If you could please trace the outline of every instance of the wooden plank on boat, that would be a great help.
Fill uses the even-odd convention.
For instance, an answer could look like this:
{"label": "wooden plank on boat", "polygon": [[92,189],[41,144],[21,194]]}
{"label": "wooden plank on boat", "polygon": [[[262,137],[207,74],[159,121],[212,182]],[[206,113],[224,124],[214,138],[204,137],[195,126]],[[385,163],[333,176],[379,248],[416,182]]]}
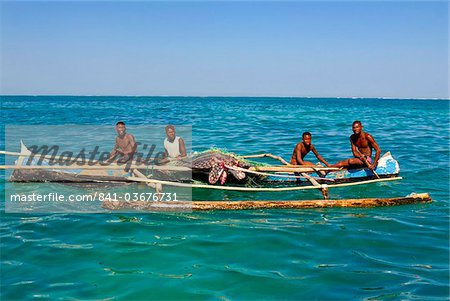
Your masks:
{"label": "wooden plank on boat", "polygon": [[[313,185],[309,186],[278,187],[252,187],[230,186],[211,185],[205,184],[198,184],[175,182],[162,180],[152,179],[144,179],[137,177],[126,177],[126,179],[130,181],[141,182],[148,182],[159,183],[165,185],[177,187],[194,188],[198,188],[218,190],[240,191],[253,192],[271,192],[292,191],[312,189],[316,189],[319,188]],[[349,186],[362,185],[380,182],[392,181],[401,180],[401,177],[394,177],[390,178],[374,179],[356,182],[336,184],[331,184],[325,186],[328,188],[345,187]]]}
{"label": "wooden plank on boat", "polygon": [[123,170],[126,168],[134,169],[151,170],[158,170],[181,171],[191,171],[191,168],[182,166],[156,165],[143,165],[129,164],[131,165],[124,164],[120,165],[116,164],[112,165],[107,164],[101,165],[86,165],[88,164],[80,165],[76,164],[68,165],[62,165],[56,164],[54,165],[0,165],[0,169],[7,169],[24,170],[37,169],[60,170],[79,170],[77,169],[86,170]]}
{"label": "wooden plank on boat", "polygon": [[247,155],[241,156],[239,157],[244,159],[251,158],[258,158],[269,157],[271,158],[279,161],[285,165],[289,165],[289,163],[280,156],[277,156],[269,153],[265,153],[263,154]]}
{"label": "wooden plank on boat", "polygon": [[329,171],[337,171],[342,169],[340,168],[315,166],[313,167],[300,166],[294,165],[286,165],[284,166],[258,166],[250,167],[249,170],[259,171],[266,172],[296,172],[300,173],[305,172]]}
{"label": "wooden plank on boat", "polygon": [[336,208],[365,208],[404,205],[418,203],[428,203],[433,201],[427,192],[421,194],[412,194],[405,197],[389,198],[370,198],[354,199],[332,200],[298,200],[276,201],[204,201],[182,202],[145,202],[140,201],[134,202],[110,201],[106,201],[101,204],[103,208],[111,210],[120,210],[129,209],[149,211],[177,211],[177,209],[198,211],[217,210],[250,210],[273,209],[299,209]]}

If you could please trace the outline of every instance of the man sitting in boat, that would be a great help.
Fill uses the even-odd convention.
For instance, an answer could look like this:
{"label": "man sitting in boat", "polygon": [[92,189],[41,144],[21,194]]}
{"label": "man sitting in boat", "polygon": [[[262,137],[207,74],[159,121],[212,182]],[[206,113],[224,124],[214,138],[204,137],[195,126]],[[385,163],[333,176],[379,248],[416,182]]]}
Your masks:
{"label": "man sitting in boat", "polygon": [[[358,120],[353,122],[352,127],[353,133],[350,137],[351,146],[354,157],[340,161],[331,167],[356,168],[361,168],[367,166],[370,170],[374,170],[377,166],[379,158],[380,158],[381,150],[374,138],[370,134],[363,131],[363,127],[360,121]],[[372,163],[372,149],[375,149],[376,154],[374,159]]]}
{"label": "man sitting in boat", "polygon": [[306,155],[311,151],[312,151],[319,161],[323,163],[328,167],[330,166],[319,154],[312,143],[311,144],[312,138],[311,133],[305,131],[302,135],[302,142],[300,142],[295,146],[290,162],[291,165],[315,165],[314,163],[306,161],[303,160]]}
{"label": "man sitting in boat", "polygon": [[169,125],[165,127],[166,137],[164,141],[164,145],[166,158],[179,159],[186,157],[186,150],[184,141],[181,137],[177,136],[176,135],[175,127],[173,125]]}
{"label": "man sitting in boat", "polygon": [[132,159],[137,149],[137,145],[134,137],[132,134],[126,133],[126,127],[124,122],[120,121],[116,123],[115,129],[118,135],[115,139],[115,145],[113,149],[110,154],[108,161],[114,161],[118,155],[117,162],[124,163]]}

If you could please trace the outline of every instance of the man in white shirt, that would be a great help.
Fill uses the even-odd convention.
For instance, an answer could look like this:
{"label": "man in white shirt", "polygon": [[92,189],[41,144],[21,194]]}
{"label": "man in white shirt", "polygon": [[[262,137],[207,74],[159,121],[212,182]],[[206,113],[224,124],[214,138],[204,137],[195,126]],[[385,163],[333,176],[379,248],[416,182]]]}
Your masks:
{"label": "man in white shirt", "polygon": [[185,157],[186,157],[186,149],[184,141],[181,137],[177,137],[176,135],[175,128],[173,125],[167,125],[165,129],[167,138],[164,141],[164,145],[166,158],[172,158],[179,159]]}

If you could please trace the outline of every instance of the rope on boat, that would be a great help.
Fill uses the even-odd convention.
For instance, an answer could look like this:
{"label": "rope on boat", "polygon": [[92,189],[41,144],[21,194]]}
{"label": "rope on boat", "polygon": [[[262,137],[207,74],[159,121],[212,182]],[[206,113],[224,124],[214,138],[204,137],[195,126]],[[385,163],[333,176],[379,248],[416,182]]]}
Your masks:
{"label": "rope on boat", "polygon": [[218,190],[241,191],[267,192],[284,191],[291,191],[312,189],[323,188],[331,188],[351,186],[388,181],[401,180],[403,177],[399,177],[376,179],[357,182],[337,184],[321,184],[320,187],[314,186],[300,186],[292,187],[270,188],[255,188],[247,187],[225,186],[220,186],[200,184],[193,184],[174,182],[161,180],[151,179],[144,179],[136,177],[127,177],[128,180],[138,182],[147,182],[158,183],[164,185],[177,187],[194,188],[200,188]]}

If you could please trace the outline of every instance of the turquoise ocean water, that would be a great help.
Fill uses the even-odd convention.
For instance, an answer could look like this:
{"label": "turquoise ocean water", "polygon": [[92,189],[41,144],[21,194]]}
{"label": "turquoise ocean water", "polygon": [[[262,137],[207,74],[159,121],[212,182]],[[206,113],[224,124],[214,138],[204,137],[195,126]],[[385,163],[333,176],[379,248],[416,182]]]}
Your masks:
{"label": "turquoise ocean water", "polygon": [[[2,97],[1,101],[1,131],[8,125],[112,125],[119,120],[126,120],[130,133],[135,125],[192,125],[193,149],[202,151],[214,145],[241,154],[269,152],[288,158],[303,131],[312,131],[314,145],[330,163],[351,155],[348,138],[353,120],[358,119],[362,121],[366,131],[373,135],[384,152],[389,150],[400,163],[402,181],[330,190],[331,198],[388,196],[403,196],[413,192],[429,192],[434,203],[370,209],[273,210],[185,213],[38,214],[8,213],[1,209],[1,299],[6,300],[21,300],[25,298],[74,300],[80,299],[111,300],[179,299],[243,300],[256,299],[335,300],[449,300],[449,102],[444,100],[331,99],[298,98],[94,97]],[[231,199],[303,199],[320,198],[320,192],[296,192],[255,194],[194,192],[194,199],[226,198]],[[1,197],[4,204],[5,175],[2,171]],[[2,136],[0,148],[5,149],[5,140]]]}

